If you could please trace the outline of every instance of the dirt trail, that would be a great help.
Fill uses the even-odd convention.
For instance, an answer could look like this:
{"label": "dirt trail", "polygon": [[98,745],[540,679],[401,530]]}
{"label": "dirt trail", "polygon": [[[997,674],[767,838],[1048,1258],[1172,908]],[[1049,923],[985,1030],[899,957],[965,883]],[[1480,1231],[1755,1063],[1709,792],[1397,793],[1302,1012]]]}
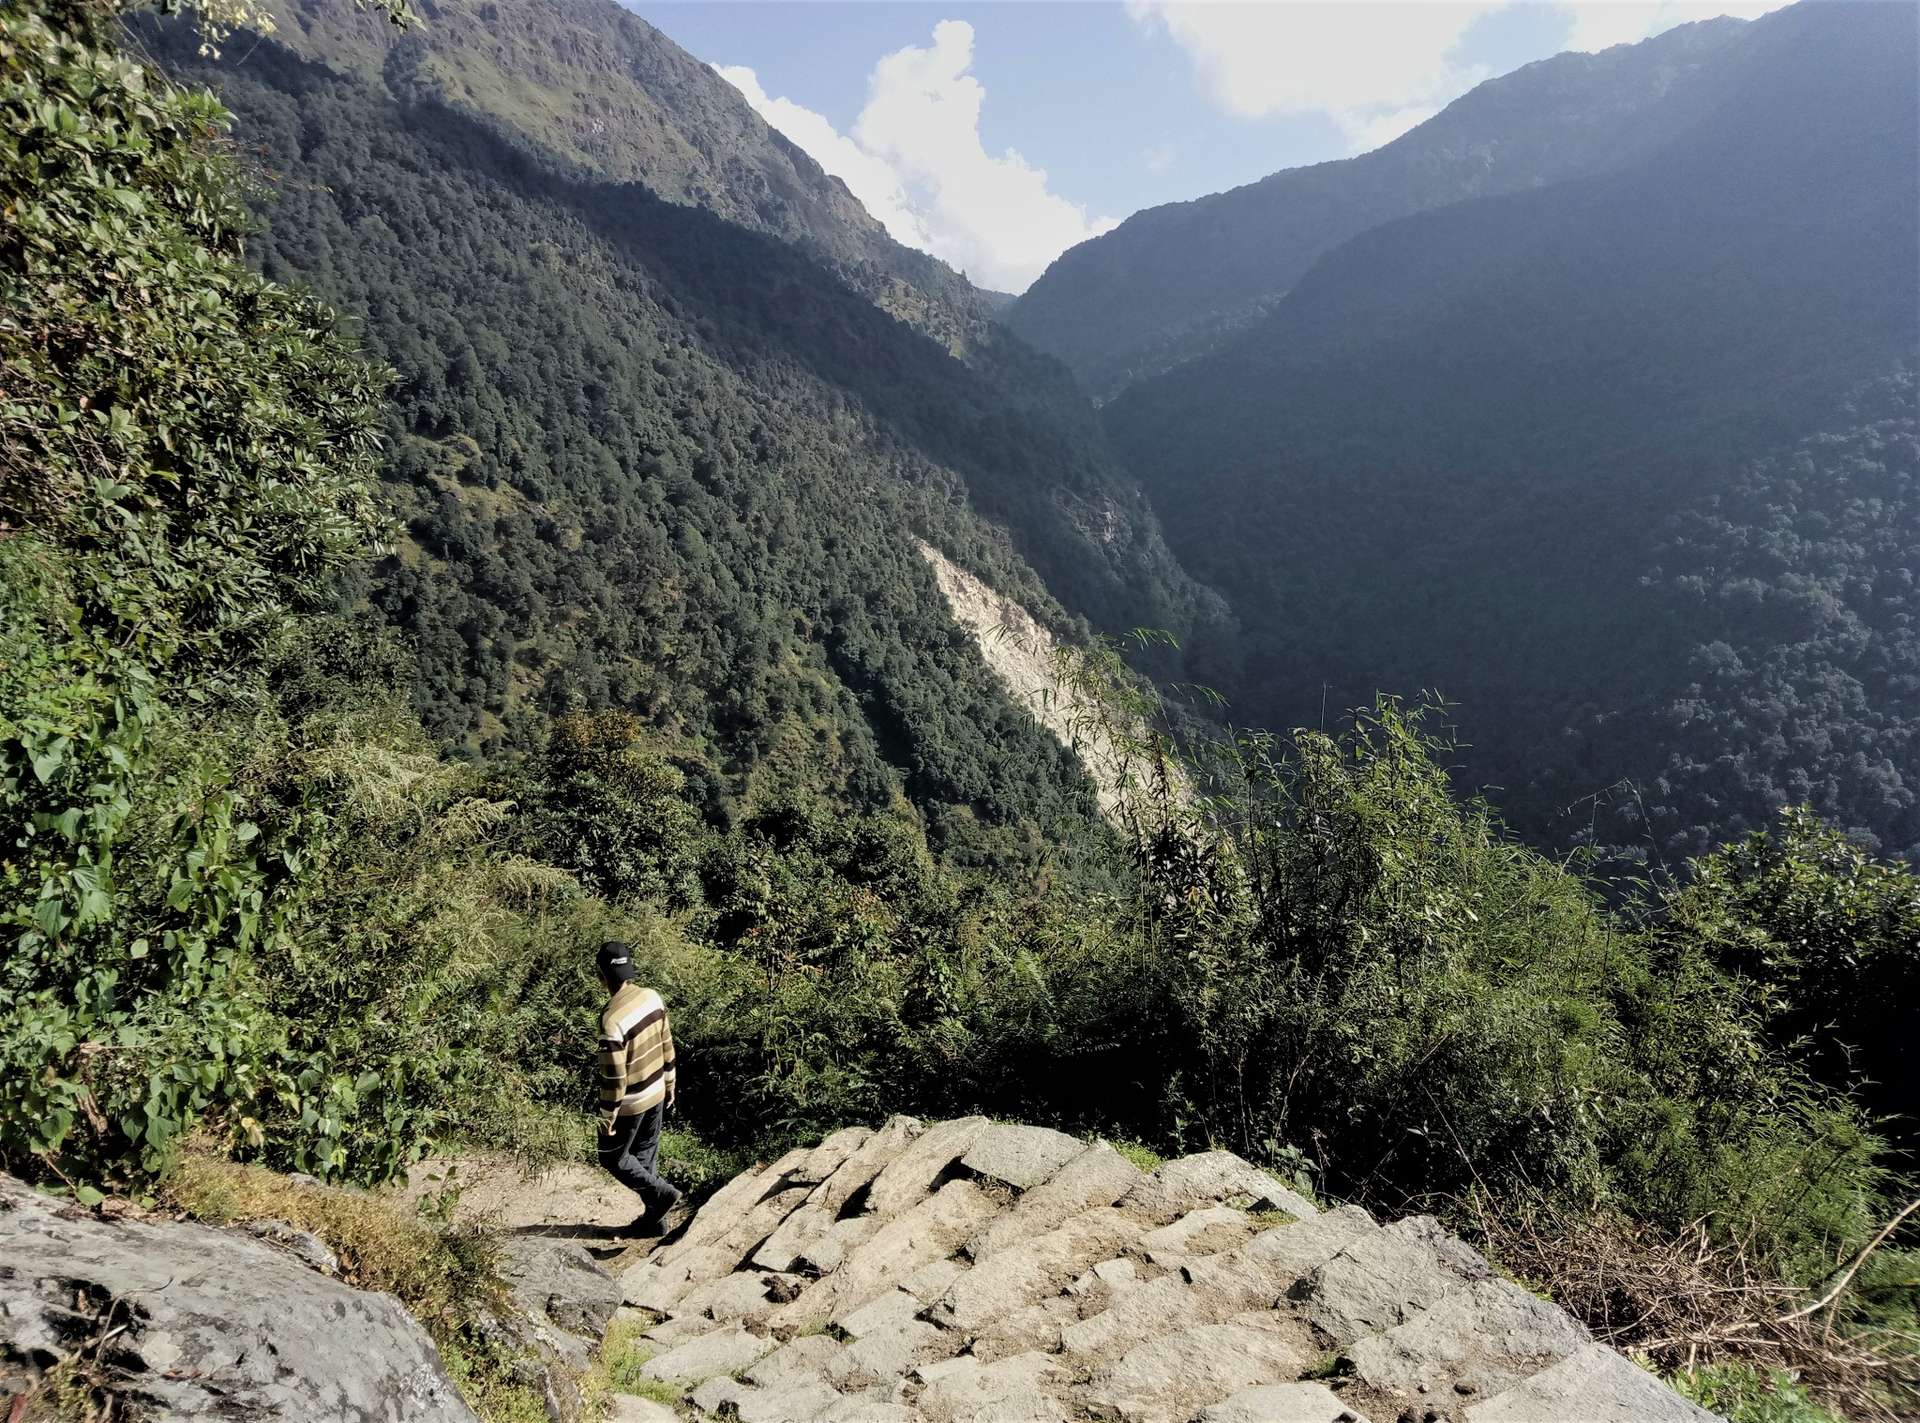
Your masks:
{"label": "dirt trail", "polygon": [[523,1232],[546,1228],[556,1235],[578,1233],[584,1236],[629,1225],[642,1209],[636,1196],[596,1167],[568,1163],[531,1175],[511,1158],[484,1152],[453,1156],[435,1156],[415,1166],[396,1194],[409,1202],[422,1200],[444,1189],[450,1179],[460,1190],[453,1217],[458,1221]]}

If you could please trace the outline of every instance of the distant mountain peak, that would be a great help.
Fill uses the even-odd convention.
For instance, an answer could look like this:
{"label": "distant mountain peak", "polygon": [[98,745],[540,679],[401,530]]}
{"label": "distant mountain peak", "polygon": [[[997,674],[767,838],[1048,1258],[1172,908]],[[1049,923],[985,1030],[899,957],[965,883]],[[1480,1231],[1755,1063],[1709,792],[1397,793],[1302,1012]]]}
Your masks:
{"label": "distant mountain peak", "polygon": [[1734,42],[1748,23],[1724,17],[1680,26],[1650,39],[1594,54],[1567,52],[1484,82],[1390,144],[1355,157],[1289,169],[1223,193],[1137,212],[1112,232],[1069,250],[1006,312],[1007,324],[1024,339],[1067,362],[1097,400],[1205,353],[1260,317],[1326,252],[1373,226],[1473,198],[1517,191],[1609,166],[1661,137],[1645,116]]}

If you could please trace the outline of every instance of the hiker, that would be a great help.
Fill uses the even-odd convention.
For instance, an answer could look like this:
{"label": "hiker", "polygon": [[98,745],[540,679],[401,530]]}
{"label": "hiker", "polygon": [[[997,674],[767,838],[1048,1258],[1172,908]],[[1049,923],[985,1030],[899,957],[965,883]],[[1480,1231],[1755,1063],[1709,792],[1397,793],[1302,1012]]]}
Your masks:
{"label": "hiker", "polygon": [[597,959],[599,976],[610,997],[601,1019],[599,1105],[601,1124],[598,1152],[601,1165],[640,1197],[645,1210],[634,1220],[631,1231],[644,1237],[665,1234],[665,1218],[681,1195],[656,1170],[664,1114],[676,1100],[675,1052],[665,1005],[657,992],[637,984],[628,944],[610,939],[602,945]]}

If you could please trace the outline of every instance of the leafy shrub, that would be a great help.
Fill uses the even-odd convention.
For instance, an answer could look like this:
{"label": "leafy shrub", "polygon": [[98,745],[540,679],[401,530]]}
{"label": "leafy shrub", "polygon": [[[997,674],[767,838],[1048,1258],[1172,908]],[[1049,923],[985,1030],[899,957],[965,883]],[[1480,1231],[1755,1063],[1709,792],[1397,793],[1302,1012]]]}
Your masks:
{"label": "leafy shrub", "polygon": [[1838,1416],[1817,1405],[1809,1391],[1783,1370],[1761,1371],[1740,1363],[1726,1363],[1675,1376],[1672,1381],[1676,1389],[1694,1402],[1727,1418],[1732,1423],[1844,1423]]}
{"label": "leafy shrub", "polygon": [[0,414],[0,598],[7,644],[0,679],[0,825],[6,826],[0,917],[9,940],[0,982],[0,1162],[22,1170],[35,1158],[91,1175],[154,1170],[203,1112],[248,1101],[260,1086],[274,1034],[245,975],[249,956],[281,935],[296,903],[297,826],[271,846],[230,784],[216,744],[193,730],[238,710],[266,644],[372,534],[373,424],[387,377],[355,356],[324,306],[260,279],[239,260],[245,195],[214,143],[223,115],[209,99],[172,90],[114,51],[115,6],[90,0],[55,0],[0,15],[0,360],[9,375]]}

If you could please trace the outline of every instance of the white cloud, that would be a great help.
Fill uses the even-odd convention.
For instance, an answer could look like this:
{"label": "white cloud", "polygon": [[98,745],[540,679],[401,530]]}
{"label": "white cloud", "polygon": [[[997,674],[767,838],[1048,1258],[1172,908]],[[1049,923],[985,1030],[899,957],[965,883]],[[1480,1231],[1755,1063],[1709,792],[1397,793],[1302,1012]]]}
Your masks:
{"label": "white cloud", "polygon": [[1478,67],[1462,67],[1448,58],[1473,20],[1505,3],[1412,3],[1389,5],[1337,0],[1281,4],[1182,3],[1178,0],[1129,0],[1128,11],[1140,25],[1163,28],[1188,55],[1209,95],[1231,115],[1248,118],[1324,111],[1339,124],[1357,150],[1395,137],[1488,74]]}
{"label": "white cloud", "polygon": [[980,286],[1022,292],[1062,250],[1116,226],[1113,218],[1090,218],[1084,207],[1048,189],[1047,174],[1010,148],[997,155],[985,151],[978,126],[986,89],[971,73],[973,29],[964,22],[948,20],[936,25],[929,47],[910,46],[882,58],[871,73],[867,101],[849,136],[839,133],[825,117],[785,99],[768,96],[750,68],[717,68],[767,121],[841,179],[898,241],[929,251],[967,272]]}
{"label": "white cloud", "polygon": [[1173,165],[1175,157],[1175,146],[1169,141],[1161,141],[1143,150],[1141,155],[1142,163],[1149,172],[1157,175],[1168,172]]}
{"label": "white cloud", "polygon": [[[1494,72],[1461,56],[1461,42],[1476,21],[1509,7],[1513,0],[1397,0],[1370,4],[1357,0],[1310,0],[1281,4],[1197,3],[1193,0],[1128,0],[1128,11],[1141,26],[1163,29],[1188,56],[1206,92],[1224,111],[1247,120],[1285,114],[1325,113],[1341,128],[1355,152],[1377,147],[1414,126]],[[1572,23],[1571,49],[1591,50],[1642,39],[1678,24],[1719,14],[1758,15],[1786,2],[1717,4],[1683,0],[1575,0],[1554,7],[1568,13]]]}

